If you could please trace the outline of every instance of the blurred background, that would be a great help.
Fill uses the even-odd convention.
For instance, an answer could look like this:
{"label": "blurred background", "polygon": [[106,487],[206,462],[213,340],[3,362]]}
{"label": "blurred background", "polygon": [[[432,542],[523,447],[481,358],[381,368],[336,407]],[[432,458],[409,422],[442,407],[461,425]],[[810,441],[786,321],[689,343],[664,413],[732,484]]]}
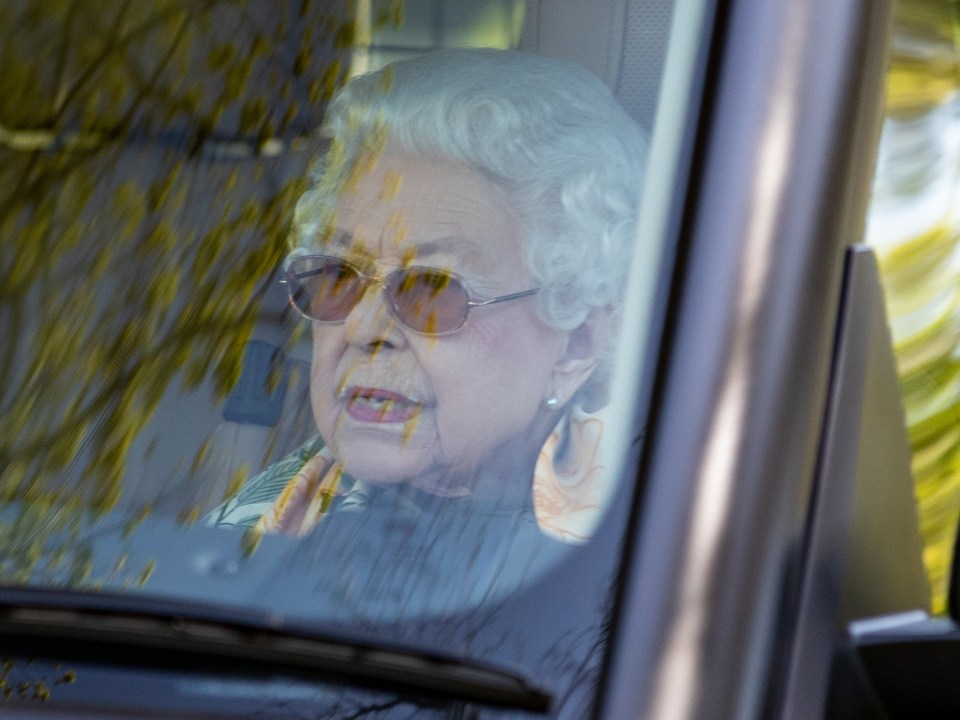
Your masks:
{"label": "blurred background", "polygon": [[958,5],[951,0],[903,0],[897,4],[888,74],[886,109],[866,238],[878,253],[913,454],[913,469],[925,545],[925,563],[929,574],[935,611],[945,612],[948,579],[960,504],[960,243],[960,100],[958,96]]}

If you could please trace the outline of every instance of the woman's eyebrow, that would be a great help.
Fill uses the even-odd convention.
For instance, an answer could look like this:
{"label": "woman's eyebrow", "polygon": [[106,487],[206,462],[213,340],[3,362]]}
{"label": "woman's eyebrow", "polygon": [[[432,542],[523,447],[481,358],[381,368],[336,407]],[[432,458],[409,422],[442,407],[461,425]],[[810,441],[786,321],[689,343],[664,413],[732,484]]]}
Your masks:
{"label": "woman's eyebrow", "polygon": [[418,257],[437,255],[451,255],[459,258],[484,261],[484,254],[480,252],[476,242],[457,237],[443,237],[416,244],[413,249]]}
{"label": "woman's eyebrow", "polygon": [[[410,248],[410,254],[406,256],[406,264],[418,264],[421,260],[435,256],[445,256],[451,259],[479,265],[479,269],[491,264],[491,259],[478,249],[477,243],[458,236],[444,236],[413,244]],[[346,230],[338,228],[331,231],[322,242],[321,248],[328,251],[343,250],[364,258],[373,258],[366,249],[359,247],[356,235]]]}
{"label": "woman's eyebrow", "polygon": [[324,249],[339,249],[356,250],[356,239],[354,235],[346,230],[338,229],[333,229],[322,240],[321,244]]}
{"label": "woman's eyebrow", "polygon": [[318,249],[324,252],[344,256],[352,261],[364,264],[370,263],[375,259],[373,255],[358,239],[354,234],[346,230],[336,228],[327,233],[319,244]]}

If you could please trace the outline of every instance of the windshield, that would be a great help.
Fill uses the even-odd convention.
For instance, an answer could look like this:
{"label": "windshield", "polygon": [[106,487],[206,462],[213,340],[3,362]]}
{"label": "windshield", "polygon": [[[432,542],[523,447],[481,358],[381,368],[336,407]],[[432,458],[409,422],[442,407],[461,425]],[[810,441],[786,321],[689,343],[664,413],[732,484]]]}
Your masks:
{"label": "windshield", "polygon": [[[674,11],[670,2],[600,3],[597,8],[518,0],[353,0],[341,2],[59,3],[19,0],[0,7],[4,70],[0,126],[4,345],[0,350],[0,598],[8,607],[80,608],[97,616],[66,624],[77,632],[71,650],[35,640],[54,615],[27,622],[3,679],[9,688],[43,682],[50,698],[81,706],[101,703],[111,673],[137,672],[126,706],[230,713],[256,697],[259,709],[285,712],[301,701],[324,717],[360,717],[358,707],[408,718],[437,687],[410,698],[403,682],[351,669],[304,690],[295,678],[268,682],[235,681],[221,655],[215,676],[189,680],[139,659],[137,671],[83,665],[65,672],[59,661],[88,662],[81,648],[93,638],[131,654],[117,614],[200,621],[369,648],[494,671],[547,699],[554,716],[584,717],[591,705],[631,506],[672,241],[662,230],[677,183],[684,134],[660,121],[660,87],[669,55],[678,70],[665,100],[675,116],[688,97],[695,47],[667,46]],[[165,637],[166,625],[137,627],[141,637]],[[29,666],[20,658],[43,655],[51,666]],[[450,716],[449,696],[434,708]],[[644,190],[655,165],[659,184]]]}

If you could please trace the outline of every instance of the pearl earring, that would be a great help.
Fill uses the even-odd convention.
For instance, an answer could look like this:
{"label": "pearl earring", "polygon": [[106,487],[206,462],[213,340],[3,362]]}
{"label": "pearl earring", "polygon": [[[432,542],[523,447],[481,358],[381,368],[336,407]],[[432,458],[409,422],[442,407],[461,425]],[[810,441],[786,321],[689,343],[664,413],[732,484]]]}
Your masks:
{"label": "pearl earring", "polygon": [[545,406],[550,410],[556,410],[559,405],[559,399],[554,395],[550,395],[544,402]]}

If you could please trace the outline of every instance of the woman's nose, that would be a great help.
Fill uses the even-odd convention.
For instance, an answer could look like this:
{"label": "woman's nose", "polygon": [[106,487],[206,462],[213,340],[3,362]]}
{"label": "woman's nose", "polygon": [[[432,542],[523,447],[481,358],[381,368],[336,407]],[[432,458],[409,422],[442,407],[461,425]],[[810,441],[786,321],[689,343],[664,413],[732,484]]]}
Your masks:
{"label": "woman's nose", "polygon": [[402,330],[391,312],[382,287],[379,283],[370,283],[357,304],[350,312],[345,321],[345,330],[347,342],[362,347],[371,353],[382,349],[400,347],[404,341]]}

